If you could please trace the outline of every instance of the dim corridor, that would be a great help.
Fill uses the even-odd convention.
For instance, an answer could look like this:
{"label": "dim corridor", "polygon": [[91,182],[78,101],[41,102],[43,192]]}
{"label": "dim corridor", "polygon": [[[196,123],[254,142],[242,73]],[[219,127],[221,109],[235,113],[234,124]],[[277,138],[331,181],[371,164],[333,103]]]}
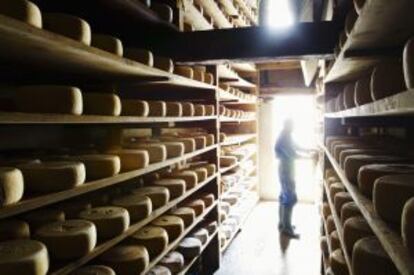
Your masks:
{"label": "dim corridor", "polygon": [[289,241],[284,238],[280,238],[277,228],[278,216],[277,217],[278,202],[261,202],[253,211],[247,221],[243,229],[235,239],[223,256],[220,269],[215,275],[314,275],[320,274],[321,258],[319,241],[320,235],[320,220],[317,207],[313,204],[307,204],[301,203],[297,205],[294,211],[293,222],[301,236],[300,240],[293,240]]}

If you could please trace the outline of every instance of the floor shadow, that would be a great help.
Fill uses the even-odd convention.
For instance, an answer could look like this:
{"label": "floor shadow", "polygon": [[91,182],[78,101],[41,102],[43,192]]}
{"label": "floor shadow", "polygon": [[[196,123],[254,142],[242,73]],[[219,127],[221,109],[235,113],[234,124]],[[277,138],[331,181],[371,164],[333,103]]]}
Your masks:
{"label": "floor shadow", "polygon": [[289,246],[291,239],[291,238],[282,233],[279,233],[279,241],[280,247],[282,254],[286,254],[285,253],[287,250]]}

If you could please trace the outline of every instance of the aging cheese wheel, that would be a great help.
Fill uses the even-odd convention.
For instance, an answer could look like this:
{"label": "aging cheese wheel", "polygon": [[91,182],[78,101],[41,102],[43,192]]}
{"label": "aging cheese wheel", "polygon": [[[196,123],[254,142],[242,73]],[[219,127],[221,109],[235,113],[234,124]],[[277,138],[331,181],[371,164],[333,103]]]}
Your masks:
{"label": "aging cheese wheel", "polygon": [[404,73],[405,83],[408,89],[413,89],[414,87],[414,64],[413,60],[414,46],[414,40],[410,39],[406,44],[404,49],[403,56],[403,65]]}
{"label": "aging cheese wheel", "polygon": [[345,192],[340,192],[336,194],[335,193],[334,202],[334,206],[336,211],[338,215],[340,215],[342,207],[345,203],[354,201],[353,200],[352,197],[349,193]]}
{"label": "aging cheese wheel", "polygon": [[219,136],[219,142],[221,143],[225,142],[225,141],[227,137],[228,136],[224,133],[220,133]]}
{"label": "aging cheese wheel", "polygon": [[200,182],[202,182],[206,180],[208,176],[208,172],[206,168],[205,168],[199,167],[201,168],[197,168],[193,170],[197,175],[199,183]]}
{"label": "aging cheese wheel", "polygon": [[389,175],[406,174],[414,174],[414,165],[410,164],[372,164],[366,165],[361,167],[359,171],[358,178],[358,185],[361,193],[370,198],[372,197],[372,191],[374,186],[374,182],[379,178],[383,176]]}
{"label": "aging cheese wheel", "polygon": [[98,207],[83,211],[80,213],[79,218],[93,222],[95,224],[97,231],[97,235],[99,239],[108,239],[113,238],[121,234],[127,230],[129,226],[130,222],[130,218],[128,212],[125,208],[119,207],[114,207]]}
{"label": "aging cheese wheel", "polygon": [[204,82],[208,84],[213,85],[214,83],[214,75],[211,73],[205,73],[204,78]]}
{"label": "aging cheese wheel", "polygon": [[191,237],[187,237],[182,240],[178,246],[177,250],[183,255],[185,259],[191,259],[196,257],[200,255],[201,254],[202,244],[200,240],[196,238]]}
{"label": "aging cheese wheel", "polygon": [[337,161],[339,161],[341,152],[345,150],[350,149],[361,148],[361,144],[359,143],[353,143],[355,142],[351,143],[336,144],[332,146],[332,153],[334,157]]}
{"label": "aging cheese wheel", "polygon": [[197,70],[194,68],[193,67],[194,73],[194,77],[193,75],[194,80],[202,82],[204,82],[205,72],[198,70]]}
{"label": "aging cheese wheel", "polygon": [[353,248],[356,242],[361,239],[365,237],[368,237],[373,235],[371,228],[367,222],[366,222],[365,218],[361,216],[356,216],[358,217],[353,217],[348,219],[344,224],[343,231],[343,236],[346,248],[350,256],[352,254]]}
{"label": "aging cheese wheel", "polygon": [[128,243],[145,246],[149,253],[150,259],[154,259],[167,249],[169,242],[168,233],[164,228],[156,226],[145,226],[137,232],[130,237],[127,241]]}
{"label": "aging cheese wheel", "polygon": [[220,203],[220,207],[222,211],[223,211],[227,214],[229,214],[231,207],[231,206],[228,202],[224,202],[224,201]]}
{"label": "aging cheese wheel", "polygon": [[171,215],[177,216],[178,217],[182,219],[186,228],[190,226],[194,221],[196,216],[194,209],[187,207],[180,207],[176,209],[172,211],[171,210]]}
{"label": "aging cheese wheel", "polygon": [[200,199],[204,202],[205,206],[205,207],[209,207],[209,206],[213,205],[213,204],[215,200],[214,194],[204,194],[200,196]]}
{"label": "aging cheese wheel", "polygon": [[404,206],[403,212],[402,214],[401,229],[401,233],[404,245],[414,254],[414,198],[411,198]]}
{"label": "aging cheese wheel", "polygon": [[24,183],[23,176],[22,172],[18,169],[10,167],[0,167],[0,206],[10,205],[19,201],[22,199],[24,191]]}
{"label": "aging cheese wheel", "polygon": [[131,191],[135,194],[149,197],[151,201],[153,210],[163,206],[169,202],[170,198],[170,194],[168,189],[164,187],[152,186],[149,187],[144,187]]}
{"label": "aging cheese wheel", "polygon": [[131,116],[146,117],[148,116],[150,112],[150,108],[148,102],[142,100],[128,99],[122,99],[121,102],[122,107],[121,114],[124,116]]}
{"label": "aging cheese wheel", "polygon": [[337,275],[348,275],[349,273],[348,267],[347,267],[346,263],[345,258],[341,249],[336,249],[338,250],[333,251],[330,256],[330,260],[331,268],[334,274]]}
{"label": "aging cheese wheel", "polygon": [[111,177],[119,173],[121,169],[121,162],[119,157],[114,155],[81,155],[77,156],[72,156],[67,159],[73,161],[82,162],[86,169],[86,180],[94,180],[104,178]]}
{"label": "aging cheese wheel", "polygon": [[325,259],[329,260],[329,250],[328,241],[326,236],[322,236],[320,241],[321,243],[321,248],[322,252],[325,257]]}
{"label": "aging cheese wheel", "polygon": [[131,222],[136,222],[142,220],[146,218],[151,214],[152,210],[152,203],[149,197],[144,195],[136,194],[131,194],[127,195],[121,196],[112,200],[112,204],[127,209],[129,214]]}
{"label": "aging cheese wheel", "polygon": [[174,73],[178,75],[180,75],[187,78],[193,79],[194,77],[194,72],[192,68],[187,66],[176,66],[174,69]]}
{"label": "aging cheese wheel", "polygon": [[380,243],[377,238],[373,237],[368,237],[360,240],[356,243],[353,251],[352,258],[352,264],[353,274],[358,275],[395,275],[400,274],[397,270],[395,266]]}
{"label": "aging cheese wheel", "polygon": [[204,136],[195,136],[197,137],[193,137],[195,141],[197,151],[198,150],[205,148],[207,144],[207,138]]}
{"label": "aging cheese wheel", "polygon": [[109,35],[101,34],[92,34],[91,45],[92,46],[111,53],[119,56],[123,56],[123,45],[120,39],[117,38]]}
{"label": "aging cheese wheel", "polygon": [[49,262],[48,251],[43,243],[33,240],[12,240],[14,241],[0,242],[0,269],[3,274],[13,274],[36,275],[46,275],[49,268]]}
{"label": "aging cheese wheel", "polygon": [[181,196],[185,193],[186,189],[186,183],[184,180],[180,179],[159,179],[161,180],[154,181],[153,184],[155,185],[164,187],[168,189],[170,194],[170,198],[173,199],[177,198]]}
{"label": "aging cheese wheel", "polygon": [[4,0],[0,2],[0,14],[2,14],[16,19],[22,21],[35,27],[42,28],[42,17],[40,9],[33,3],[29,1],[23,0]]}
{"label": "aging cheese wheel", "polygon": [[347,149],[340,152],[339,162],[341,167],[344,168],[346,158],[349,156],[354,155],[369,155],[373,156],[378,155],[382,155],[386,154],[386,152],[382,150],[372,148],[368,148],[366,149]]}
{"label": "aging cheese wheel", "polygon": [[183,269],[184,265],[184,259],[183,255],[178,252],[174,251],[169,253],[163,258],[162,258],[159,264],[166,267],[170,270],[172,274],[176,274],[180,272]]}
{"label": "aging cheese wheel", "polygon": [[323,218],[326,220],[328,216],[332,214],[331,211],[329,204],[330,203],[324,202],[322,206],[322,212],[321,210]]}
{"label": "aging cheese wheel", "polygon": [[232,156],[220,156],[220,166],[223,167],[229,167],[236,164],[237,162],[237,158]]}
{"label": "aging cheese wheel", "polygon": [[403,67],[400,62],[386,62],[376,66],[371,76],[371,95],[374,100],[378,100],[395,94],[403,91],[406,89],[404,80]]}
{"label": "aging cheese wheel", "polygon": [[205,209],[205,205],[203,200],[199,199],[198,199],[196,200],[195,200],[186,204],[185,206],[194,209],[196,216],[197,216],[201,215],[204,211]]}
{"label": "aging cheese wheel", "polygon": [[136,143],[132,144],[129,144],[125,146],[132,149],[135,149],[144,150],[148,152],[149,158],[149,163],[153,163],[162,162],[166,160],[167,158],[167,150],[166,146],[162,144],[142,143]]}
{"label": "aging cheese wheel", "polygon": [[350,83],[346,85],[344,89],[344,104],[346,109],[349,109],[355,107],[355,102],[354,98],[355,94],[355,83]]}
{"label": "aging cheese wheel", "polygon": [[172,274],[170,270],[166,267],[161,265],[155,265],[148,273],[148,275],[170,275]]}
{"label": "aging cheese wheel", "polygon": [[201,166],[207,169],[207,172],[209,177],[213,176],[216,172],[217,168],[216,170],[216,165],[214,164],[208,164]]}
{"label": "aging cheese wheel", "polygon": [[133,275],[140,274],[145,271],[149,264],[149,255],[147,250],[144,246],[138,245],[119,245],[112,248],[105,252],[99,257],[99,261],[108,266],[112,268],[117,274],[128,275]]}
{"label": "aging cheese wheel", "polygon": [[151,67],[154,65],[154,58],[152,52],[146,50],[134,48],[125,48],[124,51],[124,56],[135,61]]}
{"label": "aging cheese wheel", "polygon": [[227,202],[232,206],[234,206],[239,201],[239,197],[234,195],[225,195],[227,196],[222,196],[221,199],[223,202]]}
{"label": "aging cheese wheel", "polygon": [[337,232],[336,230],[332,232],[329,237],[330,239],[331,246],[332,250],[335,250],[341,248],[341,246],[339,238],[338,231]]}
{"label": "aging cheese wheel", "polygon": [[205,105],[205,115],[208,116],[214,116],[215,114],[215,106],[213,105]]}
{"label": "aging cheese wheel", "polygon": [[180,179],[185,181],[186,189],[187,190],[188,190],[195,187],[199,181],[198,178],[197,173],[193,171],[182,171],[174,173],[173,173],[166,176],[167,178]]}
{"label": "aging cheese wheel", "polygon": [[153,225],[162,227],[166,230],[168,234],[169,240],[171,242],[177,239],[183,232],[185,227],[184,225],[184,221],[180,218],[176,216],[170,215],[163,215],[152,222]]}
{"label": "aging cheese wheel", "polygon": [[30,230],[29,225],[25,221],[14,219],[10,220],[1,220],[0,223],[0,242],[21,239],[29,239],[30,237]]}
{"label": "aging cheese wheel", "polygon": [[161,144],[165,145],[166,147],[167,153],[167,157],[168,159],[171,158],[179,157],[184,155],[184,146],[183,142],[162,142]]}
{"label": "aging cheese wheel", "polygon": [[327,233],[330,234],[335,230],[336,230],[336,228],[333,216],[331,214],[326,220]]}
{"label": "aging cheese wheel", "polygon": [[[16,106],[16,110],[19,112],[32,113],[50,113],[65,114],[80,115],[83,111],[83,101],[81,92],[79,88],[67,86],[38,85],[36,86],[26,86],[20,87],[14,91],[14,102]],[[43,99],[45,100],[38,100]]]}
{"label": "aging cheese wheel", "polygon": [[210,236],[216,232],[218,228],[218,224],[217,221],[207,221],[203,223],[203,227],[207,230]]}
{"label": "aging cheese wheel", "polygon": [[153,66],[161,70],[165,71],[169,73],[173,73],[174,69],[174,64],[172,59],[164,57],[158,56],[154,56],[153,61]]}
{"label": "aging cheese wheel", "polygon": [[119,156],[121,163],[121,171],[124,172],[140,169],[147,167],[149,164],[149,156],[148,151],[144,150],[130,149],[117,149],[115,150],[111,150],[107,153],[113,154]]}
{"label": "aging cheese wheel", "polygon": [[63,221],[65,220],[65,214],[64,212],[60,210],[50,209],[40,209],[30,212],[24,216],[24,220],[28,222],[30,226],[31,231],[34,232],[39,228],[46,224]]}
{"label": "aging cheese wheel", "polygon": [[171,117],[181,117],[183,112],[181,103],[177,102],[167,102],[166,105],[167,109],[166,114],[166,116]]}
{"label": "aging cheese wheel", "polygon": [[336,194],[341,192],[345,192],[346,190],[342,183],[338,182],[331,184],[329,187],[330,196],[333,201],[334,199]]}
{"label": "aging cheese wheel", "polygon": [[167,113],[167,105],[165,101],[149,101],[147,102],[149,105],[149,114],[147,114],[151,117],[165,117]]}
{"label": "aging cheese wheel", "polygon": [[354,97],[355,105],[357,106],[361,106],[365,104],[369,103],[373,101],[373,99],[370,92],[370,77],[365,77],[358,80],[355,85],[355,92]]}
{"label": "aging cheese wheel", "polygon": [[83,93],[83,103],[84,107],[83,110],[83,114],[94,115],[115,116],[119,116],[121,113],[121,101],[118,95],[114,94],[102,93]]}
{"label": "aging cheese wheel", "polygon": [[85,266],[78,269],[71,273],[71,275],[116,275],[115,271],[111,268],[103,265],[88,265],[90,266]]}
{"label": "aging cheese wheel", "polygon": [[190,102],[183,102],[182,105],[182,115],[185,116],[194,116],[195,112],[194,104]]}
{"label": "aging cheese wheel", "polygon": [[342,225],[344,225],[346,221],[350,218],[354,217],[361,216],[361,213],[359,208],[356,204],[355,202],[346,202],[342,207],[340,216]]}
{"label": "aging cheese wheel", "polygon": [[161,141],[170,141],[179,142],[183,144],[184,146],[184,153],[188,153],[192,152],[196,150],[196,143],[194,138],[181,138],[165,136],[166,137],[161,137]]}
{"label": "aging cheese wheel", "polygon": [[54,32],[88,45],[92,44],[91,43],[91,29],[89,24],[84,20],[80,18],[68,14],[58,13],[43,13],[43,28],[49,31]]}
{"label": "aging cheese wheel", "polygon": [[373,200],[374,208],[376,212],[384,221],[396,224],[400,224],[404,205],[412,197],[414,197],[414,175],[389,175],[380,178],[375,182],[373,194]]}
{"label": "aging cheese wheel", "polygon": [[196,104],[194,105],[194,109],[195,111],[194,116],[205,116],[205,111],[206,113],[205,106],[201,104]]}
{"label": "aging cheese wheel", "polygon": [[52,259],[53,258],[61,260],[67,260],[79,258],[88,254],[93,250],[97,242],[97,233],[95,225],[91,222],[84,220],[68,220],[66,221],[57,222],[45,225],[40,228],[36,231],[35,238],[45,244]]}
{"label": "aging cheese wheel", "polygon": [[215,138],[214,134],[207,134],[206,136],[205,134],[206,140],[206,146],[211,146],[215,144]]}
{"label": "aging cheese wheel", "polygon": [[208,240],[209,234],[208,230],[204,228],[200,228],[192,234],[192,237],[198,239],[202,244],[202,245],[206,244]]}

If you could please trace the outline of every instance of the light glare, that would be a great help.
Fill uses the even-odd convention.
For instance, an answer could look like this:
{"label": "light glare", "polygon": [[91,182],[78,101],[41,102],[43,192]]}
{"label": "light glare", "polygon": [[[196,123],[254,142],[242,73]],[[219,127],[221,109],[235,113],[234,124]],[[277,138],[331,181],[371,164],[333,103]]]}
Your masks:
{"label": "light glare", "polygon": [[294,18],[289,4],[288,1],[290,0],[268,0],[267,21],[268,26],[273,27],[287,27],[291,26],[294,22]]}

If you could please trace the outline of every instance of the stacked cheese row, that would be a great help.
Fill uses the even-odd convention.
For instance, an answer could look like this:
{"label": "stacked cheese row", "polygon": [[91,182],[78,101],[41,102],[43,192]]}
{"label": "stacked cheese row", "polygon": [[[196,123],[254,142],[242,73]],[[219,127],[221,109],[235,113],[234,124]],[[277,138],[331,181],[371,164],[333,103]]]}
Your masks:
{"label": "stacked cheese row", "polygon": [[232,87],[230,84],[220,83],[220,88],[229,93],[237,97],[242,100],[254,101],[258,98],[254,95],[245,93],[246,92],[243,92],[239,89]]}
{"label": "stacked cheese row", "polygon": [[219,109],[219,115],[223,117],[238,119],[254,119],[255,117],[255,112],[250,112],[236,109],[232,109],[222,106],[220,106]]}
{"label": "stacked cheese row", "polygon": [[[256,153],[256,146],[253,144],[245,144],[241,146],[232,146],[224,147],[221,152],[220,161],[220,167],[225,168],[230,167],[236,164],[241,161],[245,160],[246,157],[251,156],[255,151]],[[242,162],[241,165],[247,166],[244,168],[250,168],[253,164],[252,162],[246,161],[247,162]]]}

